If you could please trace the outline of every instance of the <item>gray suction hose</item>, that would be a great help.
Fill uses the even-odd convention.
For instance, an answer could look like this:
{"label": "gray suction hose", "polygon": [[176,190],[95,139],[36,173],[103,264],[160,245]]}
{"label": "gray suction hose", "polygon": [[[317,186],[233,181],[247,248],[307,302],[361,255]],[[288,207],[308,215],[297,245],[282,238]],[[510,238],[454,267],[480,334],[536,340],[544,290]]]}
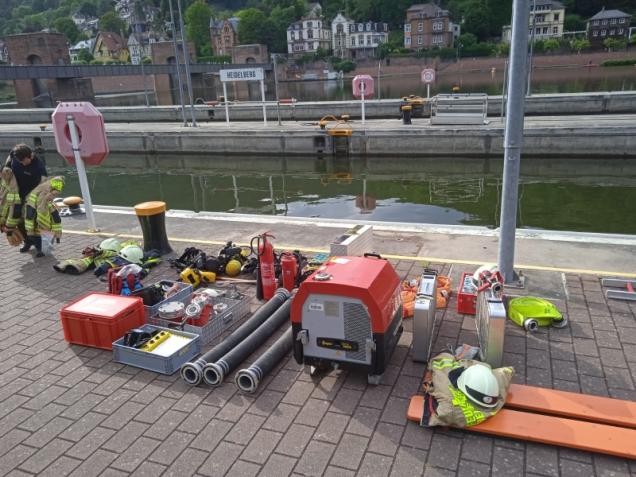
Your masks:
{"label": "gray suction hose", "polygon": [[206,383],[214,387],[221,385],[226,375],[239,366],[243,360],[247,358],[253,351],[261,345],[279,328],[285,323],[289,321],[291,304],[292,300],[288,300],[279,308],[261,325],[238,345],[233,348],[226,354],[215,362],[206,364],[203,368],[203,378]]}
{"label": "gray suction hose", "polygon": [[292,348],[292,328],[290,327],[278,340],[249,367],[238,371],[235,377],[235,383],[240,390],[245,393],[254,393],[257,389],[260,382]]}
{"label": "gray suction hose", "polygon": [[203,369],[206,364],[217,360],[224,355],[241,342],[262,324],[292,296],[285,288],[281,288],[276,291],[274,296],[264,304],[245,322],[220,343],[196,360],[186,363],[181,367],[180,372],[181,376],[186,383],[192,385],[198,385],[201,381],[203,377]]}

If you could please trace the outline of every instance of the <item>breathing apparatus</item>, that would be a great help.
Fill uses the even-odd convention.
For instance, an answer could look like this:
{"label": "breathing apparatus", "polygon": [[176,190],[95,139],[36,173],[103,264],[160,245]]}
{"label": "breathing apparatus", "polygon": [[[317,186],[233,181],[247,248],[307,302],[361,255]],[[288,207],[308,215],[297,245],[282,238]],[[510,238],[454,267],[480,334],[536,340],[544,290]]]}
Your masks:
{"label": "breathing apparatus", "polygon": [[204,271],[196,268],[188,267],[181,271],[180,275],[180,279],[184,282],[191,284],[195,288],[199,287],[202,284],[214,283],[216,280],[216,273],[209,271]]}

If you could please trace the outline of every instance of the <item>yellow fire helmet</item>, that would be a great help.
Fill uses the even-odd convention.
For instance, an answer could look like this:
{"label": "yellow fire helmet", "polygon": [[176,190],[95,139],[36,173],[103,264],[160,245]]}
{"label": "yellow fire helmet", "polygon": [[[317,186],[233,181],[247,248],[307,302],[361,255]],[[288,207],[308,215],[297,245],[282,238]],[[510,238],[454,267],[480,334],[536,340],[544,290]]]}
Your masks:
{"label": "yellow fire helmet", "polygon": [[61,192],[63,189],[65,182],[65,181],[64,177],[60,176],[56,176],[50,180],[50,184],[52,189],[56,191]]}

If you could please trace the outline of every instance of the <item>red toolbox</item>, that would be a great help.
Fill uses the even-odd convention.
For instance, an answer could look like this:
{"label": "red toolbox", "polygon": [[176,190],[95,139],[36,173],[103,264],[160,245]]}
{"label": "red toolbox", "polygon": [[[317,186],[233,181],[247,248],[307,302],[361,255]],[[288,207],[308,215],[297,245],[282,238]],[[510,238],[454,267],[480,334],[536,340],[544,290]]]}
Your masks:
{"label": "red toolbox", "polygon": [[457,309],[458,313],[475,315],[476,313],[477,288],[473,281],[473,273],[463,272],[459,285],[457,296]]}
{"label": "red toolbox", "polygon": [[145,313],[143,301],[140,297],[119,296],[106,293],[91,292],[66,305],[60,312],[65,341],[70,343],[111,350],[113,341],[119,340],[128,330],[142,326],[145,322]]}

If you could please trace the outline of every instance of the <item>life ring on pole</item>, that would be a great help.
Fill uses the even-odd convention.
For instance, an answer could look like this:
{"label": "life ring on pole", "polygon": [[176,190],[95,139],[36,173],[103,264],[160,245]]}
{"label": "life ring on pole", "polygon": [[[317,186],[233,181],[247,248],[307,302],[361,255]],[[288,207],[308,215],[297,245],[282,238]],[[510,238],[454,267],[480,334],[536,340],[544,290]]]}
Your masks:
{"label": "life ring on pole", "polygon": [[80,154],[86,165],[99,165],[105,160],[109,153],[109,148],[102,114],[89,102],[60,102],[52,115],[52,123],[57,152],[70,164],[75,164],[75,160],[69,127],[67,120],[71,115],[78,133]]}

